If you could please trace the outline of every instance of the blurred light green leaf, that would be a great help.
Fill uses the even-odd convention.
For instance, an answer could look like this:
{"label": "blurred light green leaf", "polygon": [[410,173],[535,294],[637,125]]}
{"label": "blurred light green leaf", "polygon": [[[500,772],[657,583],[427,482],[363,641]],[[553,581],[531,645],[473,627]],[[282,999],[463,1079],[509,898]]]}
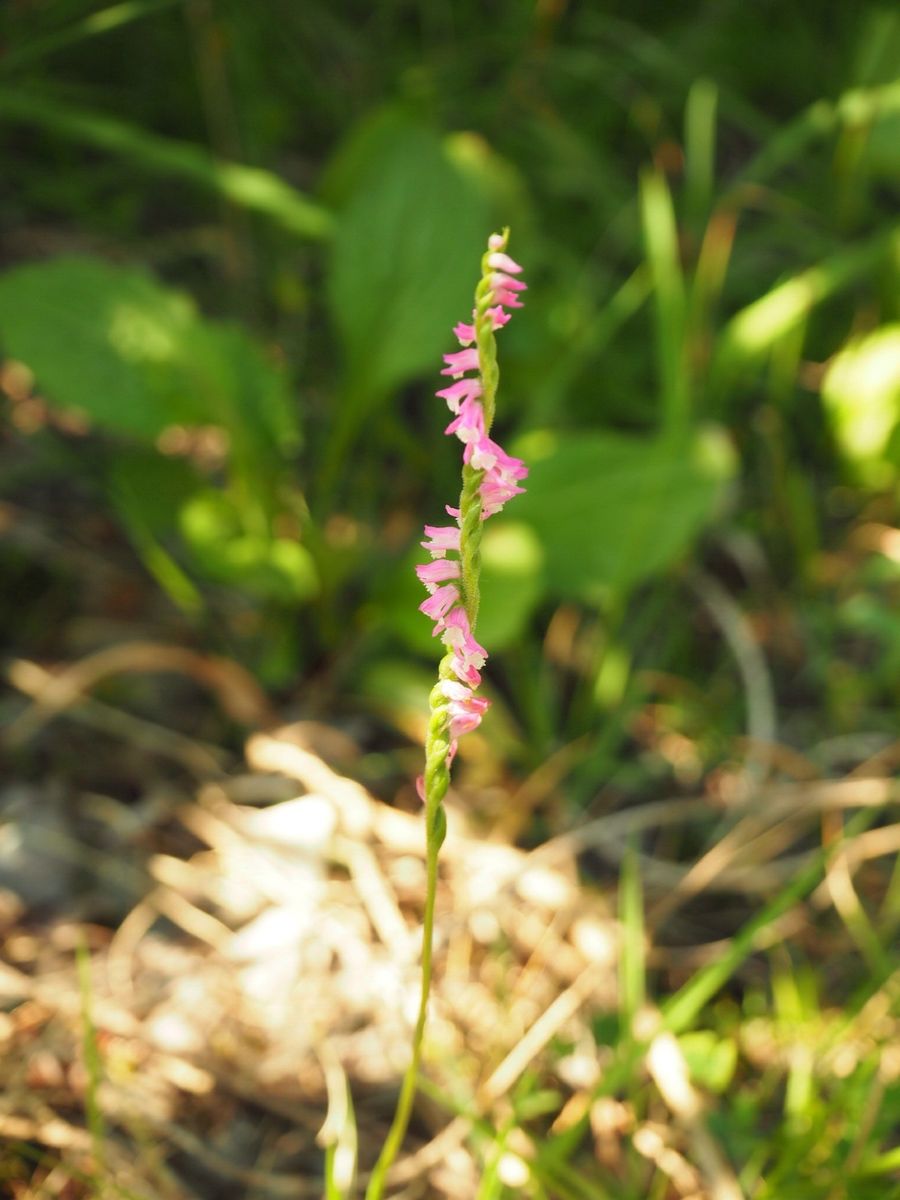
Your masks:
{"label": "blurred light green leaf", "polygon": [[822,383],[822,396],[836,438],[847,460],[852,464],[863,481],[873,486],[888,486],[896,476],[900,453],[897,436],[900,423],[900,324],[885,325],[864,337],[851,340],[830,362]]}
{"label": "blurred light green leaf", "polygon": [[341,176],[341,191],[347,188],[347,172],[354,180],[353,192],[339,215],[330,268],[329,293],[333,316],[347,352],[354,393],[376,396],[426,370],[431,370],[443,351],[451,349],[450,328],[471,310],[480,257],[489,231],[487,203],[468,177],[453,162],[436,132],[412,119],[386,118],[369,126],[370,145],[357,141]]}
{"label": "blurred light green leaf", "polygon": [[544,432],[522,440],[516,448],[531,467],[526,494],[517,498],[517,518],[531,526],[543,547],[547,587],[558,595],[593,598],[604,588],[626,589],[675,563],[714,514],[725,483],[733,476],[736,466],[732,447],[722,430],[709,426],[684,443],[609,433],[572,435],[556,438]]}
{"label": "blurred light green leaf", "polygon": [[815,307],[900,253],[900,224],[878,230],[875,236],[842,249],[779,284],[735,314],[724,329],[717,352],[720,367],[763,355],[807,318]]}
{"label": "blurred light green leaf", "polygon": [[533,530],[527,525],[510,520],[493,520],[485,526],[482,544],[482,572],[480,584],[481,599],[477,623],[477,639],[492,653],[516,642],[523,635],[528,621],[543,593],[543,549]]}
{"label": "blurred light green leaf", "polygon": [[228,495],[211,489],[207,489],[189,498],[182,507],[179,518],[181,531],[197,562],[206,575],[217,582],[234,586],[251,595],[287,603],[308,600],[317,593],[319,585],[317,573],[312,557],[305,547],[294,540],[247,531],[244,526],[243,515]]}

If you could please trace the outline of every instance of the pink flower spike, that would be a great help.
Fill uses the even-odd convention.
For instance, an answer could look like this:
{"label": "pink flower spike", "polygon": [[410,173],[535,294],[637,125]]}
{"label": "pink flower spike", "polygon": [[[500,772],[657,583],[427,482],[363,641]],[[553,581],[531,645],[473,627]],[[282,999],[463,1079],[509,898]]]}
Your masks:
{"label": "pink flower spike", "polygon": [[447,551],[459,551],[460,545],[460,530],[458,526],[438,527],[426,525],[423,530],[429,540],[419,543],[429,551],[434,559],[443,558]]}
{"label": "pink flower spike", "polygon": [[492,269],[519,275],[524,269],[509,256],[502,252],[494,252],[489,255],[488,260],[488,264]]}
{"label": "pink flower spike", "polygon": [[415,569],[418,578],[428,589],[433,594],[437,589],[437,585],[451,579],[459,578],[460,572],[460,565],[458,560],[442,558],[423,564],[417,565]]}
{"label": "pink flower spike", "polygon": [[459,414],[446,428],[444,432],[449,435],[454,434],[465,444],[482,439],[485,435],[484,426],[484,414],[481,404],[473,400],[466,400],[460,405]]}
{"label": "pink flower spike", "polygon": [[[459,589],[451,583],[440,587],[419,606],[419,610],[434,620],[442,622],[445,615],[459,600]],[[434,632],[440,632],[441,625]]]}
{"label": "pink flower spike", "polygon": [[479,364],[478,349],[471,348],[443,356],[444,361],[447,365],[440,374],[459,379],[467,370],[478,370]]}
{"label": "pink flower spike", "polygon": [[445,399],[451,412],[458,415],[461,401],[468,399],[474,400],[481,396],[483,388],[480,381],[476,376],[462,379],[435,394],[438,398]]}
{"label": "pink flower spike", "polygon": [[471,345],[475,338],[475,328],[473,324],[467,324],[460,321],[454,328],[453,332],[462,346],[466,347]]}

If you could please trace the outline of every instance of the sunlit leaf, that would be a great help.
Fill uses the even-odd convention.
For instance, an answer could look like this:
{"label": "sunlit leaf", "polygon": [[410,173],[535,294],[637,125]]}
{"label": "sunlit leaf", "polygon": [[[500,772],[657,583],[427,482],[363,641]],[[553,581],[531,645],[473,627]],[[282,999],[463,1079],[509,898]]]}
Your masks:
{"label": "sunlit leaf", "polygon": [[865,482],[876,486],[889,484],[896,474],[900,459],[900,447],[897,436],[900,419],[900,323],[885,326],[866,336],[852,341],[831,361],[822,383],[822,395],[835,435],[844,454]]}
{"label": "sunlit leaf", "polygon": [[78,410],[104,429],[154,442],[170,425],[215,425],[225,429],[235,455],[252,463],[259,478],[269,479],[278,457],[297,442],[296,422],[284,375],[243,330],[201,318],[187,295],[163,286],[142,268],[117,266],[95,258],[72,256],[15,268],[0,277],[0,347],[5,354],[26,364],[34,373],[38,387],[49,403]]}

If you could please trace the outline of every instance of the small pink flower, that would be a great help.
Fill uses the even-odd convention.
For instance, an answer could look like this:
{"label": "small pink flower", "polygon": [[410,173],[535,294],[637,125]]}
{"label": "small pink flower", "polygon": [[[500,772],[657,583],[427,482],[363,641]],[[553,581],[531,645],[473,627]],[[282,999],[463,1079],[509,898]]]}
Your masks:
{"label": "small pink flower", "polygon": [[527,290],[527,285],[523,281],[514,279],[502,272],[494,272],[490,277],[490,281],[492,290],[499,289],[514,292],[519,292]]}
{"label": "small pink flower", "polygon": [[452,680],[441,680],[438,685],[440,691],[446,698],[452,701],[462,702],[468,700],[473,694],[470,689],[462,684]]}
{"label": "small pink flower", "polygon": [[504,247],[506,239],[502,234],[492,234],[489,236],[488,245],[490,250],[499,250]]}
{"label": "small pink flower", "polygon": [[509,482],[501,482],[487,479],[481,485],[480,492],[482,503],[482,520],[486,519],[501,511],[506,502],[518,494],[522,494],[526,489]]}
{"label": "small pink flower", "polygon": [[521,281],[514,279],[502,272],[494,272],[490,277],[491,286],[494,302],[499,305],[506,305],[512,308],[519,308],[523,306],[516,293],[527,290],[527,285]]}
{"label": "small pink flower", "polygon": [[460,405],[459,414],[445,429],[446,434],[455,434],[463,443],[470,443],[484,438],[484,413],[481,404],[474,400],[466,400]]}
{"label": "small pink flower", "polygon": [[524,269],[509,256],[502,252],[494,252],[489,255],[488,260],[488,265],[496,271],[507,272],[513,274],[520,274]]}
{"label": "small pink flower", "polygon": [[510,308],[519,309],[524,307],[523,303],[518,299],[514,293],[504,289],[499,289],[492,292],[494,300],[500,305],[505,305]]}
{"label": "small pink flower", "polygon": [[[453,331],[462,346],[469,347],[476,339],[476,328],[474,323],[458,322]],[[510,319],[510,315],[505,312],[499,304],[484,310],[491,321],[492,330],[496,330],[506,325]],[[473,309],[473,317],[476,315]]]}
{"label": "small pink flower", "polygon": [[463,659],[458,656],[454,656],[451,660],[451,666],[457,675],[457,677],[473,687],[477,688],[481,685],[482,679],[480,671],[473,665],[468,663]]}
{"label": "small pink flower", "polygon": [[[438,588],[419,606],[419,610],[437,622],[442,622],[445,615],[459,601],[459,589],[451,583]],[[436,633],[440,631],[441,626],[439,623],[434,632]]]}
{"label": "small pink flower", "polygon": [[440,686],[444,694],[450,701],[448,708],[449,722],[449,732],[453,740],[473,730],[480,724],[483,716],[489,707],[490,702],[484,698],[476,697],[469,687],[451,680],[443,680]]}
{"label": "small pink flower", "polygon": [[469,621],[464,609],[456,606],[444,617],[442,639],[444,643],[453,653],[452,667],[460,678],[477,686],[480,681],[480,671],[487,659],[487,651],[473,637]]}
{"label": "small pink flower", "polygon": [[487,436],[475,442],[467,445],[464,452],[464,461],[476,469],[492,472],[515,479],[524,478],[527,474],[527,469],[522,461],[507,454],[498,444]]}
{"label": "small pink flower", "polygon": [[444,558],[447,551],[460,551],[460,530],[458,526],[436,527],[425,525],[424,531],[428,540],[419,543],[432,554],[432,558]]}
{"label": "small pink flower", "polygon": [[451,579],[459,578],[460,572],[459,560],[440,558],[425,564],[417,565],[415,569],[419,579],[427,588],[430,593],[436,593],[437,585]]}
{"label": "small pink flower", "polygon": [[479,364],[478,351],[474,347],[442,356],[447,365],[440,374],[460,379],[466,370],[478,370]]}
{"label": "small pink flower", "polygon": [[476,399],[482,395],[482,385],[478,377],[469,377],[460,380],[444,389],[436,392],[436,396],[446,400],[451,412],[458,414],[461,401],[468,399]]}

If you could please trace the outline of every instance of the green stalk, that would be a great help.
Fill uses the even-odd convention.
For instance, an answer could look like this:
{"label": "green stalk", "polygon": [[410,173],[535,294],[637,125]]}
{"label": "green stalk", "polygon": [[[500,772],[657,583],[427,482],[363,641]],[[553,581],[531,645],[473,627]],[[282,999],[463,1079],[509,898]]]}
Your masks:
{"label": "green stalk", "polygon": [[[426,764],[424,776],[426,843],[426,893],[423,920],[420,1001],[412,1042],[412,1056],[404,1076],[393,1121],[369,1181],[365,1195],[367,1200],[380,1200],[383,1194],[387,1173],[397,1154],[405,1136],[412,1110],[421,1058],[432,974],[434,921],[437,885],[439,851],[446,835],[446,819],[443,807],[443,800],[449,787],[450,775],[447,758],[450,749],[447,714],[449,702],[438,685],[432,691],[430,699],[431,715],[426,741]],[[452,677],[450,663],[453,655],[447,654],[438,668],[440,681]]]}

